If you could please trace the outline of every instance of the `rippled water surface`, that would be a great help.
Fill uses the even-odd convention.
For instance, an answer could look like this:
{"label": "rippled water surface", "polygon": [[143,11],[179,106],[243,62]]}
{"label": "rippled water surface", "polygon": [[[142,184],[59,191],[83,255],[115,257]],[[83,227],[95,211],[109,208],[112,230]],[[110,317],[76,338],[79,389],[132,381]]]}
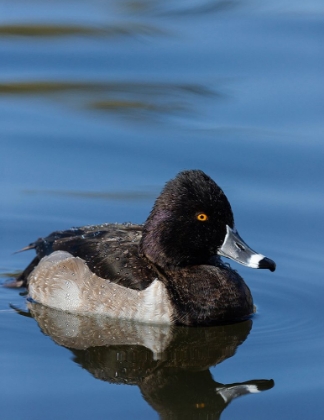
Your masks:
{"label": "rippled water surface", "polygon": [[183,169],[200,168],[221,184],[232,205],[240,234],[253,248],[277,261],[276,272],[255,271],[232,263],[250,286],[258,310],[251,321],[226,327],[184,328],[153,327],[97,318],[74,317],[31,304],[29,311],[23,291],[0,288],[1,377],[0,382],[1,417],[7,419],[133,418],[266,419],[323,419],[323,394],[323,206],[323,23],[324,9],[321,1],[179,1],[137,0],[28,2],[0,0],[0,218],[1,228],[0,264],[1,284],[25,267],[33,253],[12,254],[17,250],[54,230],[104,222],[144,222],[163,183]]}

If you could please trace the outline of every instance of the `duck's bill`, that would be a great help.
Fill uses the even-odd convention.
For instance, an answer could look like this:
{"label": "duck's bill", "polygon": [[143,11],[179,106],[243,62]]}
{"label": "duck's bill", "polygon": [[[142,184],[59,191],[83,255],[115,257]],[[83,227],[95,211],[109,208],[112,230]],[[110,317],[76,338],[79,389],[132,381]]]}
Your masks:
{"label": "duck's bill", "polygon": [[218,252],[219,255],[229,258],[243,265],[253,268],[264,269],[268,269],[273,272],[275,271],[276,265],[274,261],[268,258],[261,254],[255,252],[245,243],[236,230],[231,229],[229,226],[226,226],[227,232],[225,239],[221,247]]}

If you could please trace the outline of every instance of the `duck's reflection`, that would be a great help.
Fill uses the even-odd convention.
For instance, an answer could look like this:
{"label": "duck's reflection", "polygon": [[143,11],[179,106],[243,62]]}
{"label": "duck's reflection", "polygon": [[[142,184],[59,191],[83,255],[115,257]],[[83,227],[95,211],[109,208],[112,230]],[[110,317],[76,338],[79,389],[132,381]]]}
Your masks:
{"label": "duck's reflection", "polygon": [[28,303],[30,312],[44,333],[49,336],[58,344],[68,348],[74,353],[74,361],[91,373],[94,377],[111,383],[137,385],[146,401],[158,412],[163,419],[180,418],[218,419],[225,408],[233,399],[243,395],[264,391],[274,386],[273,380],[252,380],[240,383],[224,384],[216,382],[212,377],[209,368],[234,355],[238,346],[245,341],[252,327],[251,320],[232,325],[201,328],[195,328],[148,325],[97,317],[84,317],[73,315],[47,308],[41,305]]}

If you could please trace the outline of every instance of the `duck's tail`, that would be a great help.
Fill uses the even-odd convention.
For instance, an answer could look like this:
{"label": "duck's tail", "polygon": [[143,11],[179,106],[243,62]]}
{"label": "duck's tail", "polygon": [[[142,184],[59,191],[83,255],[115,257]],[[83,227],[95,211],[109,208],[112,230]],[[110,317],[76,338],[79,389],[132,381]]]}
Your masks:
{"label": "duck's tail", "polygon": [[[25,287],[29,286],[27,280],[29,275],[35,267],[39,263],[40,259],[37,255],[25,269],[26,270],[22,271],[14,281],[4,284],[5,287],[10,288],[17,288]],[[32,243],[25,247],[15,252],[16,253],[17,253],[33,249],[35,249],[37,245],[37,241],[33,243]]]}
{"label": "duck's tail", "polygon": [[22,287],[26,287],[28,286],[28,282],[27,280],[29,275],[38,264],[40,260],[38,256],[36,256],[25,269],[16,279],[14,282],[10,283],[6,286],[9,287],[18,287],[16,288]]}

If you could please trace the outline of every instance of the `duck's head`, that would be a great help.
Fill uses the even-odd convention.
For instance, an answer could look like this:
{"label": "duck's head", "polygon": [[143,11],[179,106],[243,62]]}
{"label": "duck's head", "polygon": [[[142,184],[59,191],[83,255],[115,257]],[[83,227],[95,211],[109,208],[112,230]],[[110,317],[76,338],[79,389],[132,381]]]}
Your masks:
{"label": "duck's head", "polygon": [[145,255],[149,260],[161,267],[180,267],[197,264],[207,264],[213,256],[220,255],[230,258],[242,264],[255,268],[267,268],[274,272],[275,262],[255,252],[245,244],[234,227],[234,217],[229,201],[220,187],[208,176],[202,170],[189,170],[181,172],[173,179],[168,182],[157,199],[143,229],[143,234],[140,245],[140,253]]}

